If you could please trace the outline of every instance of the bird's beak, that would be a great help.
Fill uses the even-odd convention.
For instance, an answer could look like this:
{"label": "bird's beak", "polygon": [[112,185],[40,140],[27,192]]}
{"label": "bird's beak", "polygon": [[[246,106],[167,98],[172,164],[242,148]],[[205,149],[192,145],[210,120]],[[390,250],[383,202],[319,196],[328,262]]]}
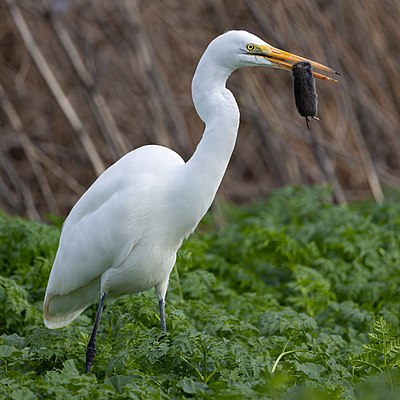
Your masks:
{"label": "bird's beak", "polygon": [[[340,75],[339,73],[332,69],[324,65],[308,59],[303,57],[298,56],[293,54],[279,49],[269,45],[261,45],[257,46],[258,54],[264,57],[272,63],[275,68],[283,69],[292,71],[293,64],[302,61],[307,61],[316,69],[323,71]],[[317,78],[331,81],[336,82],[338,81],[325,75],[312,71],[313,76]]]}

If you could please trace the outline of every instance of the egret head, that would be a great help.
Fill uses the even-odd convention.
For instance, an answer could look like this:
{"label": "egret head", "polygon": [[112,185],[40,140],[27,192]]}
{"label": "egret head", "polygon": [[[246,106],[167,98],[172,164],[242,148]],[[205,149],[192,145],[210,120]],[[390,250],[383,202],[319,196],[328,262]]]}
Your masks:
{"label": "egret head", "polygon": [[[210,44],[207,52],[213,54],[213,58],[220,63],[233,70],[246,66],[264,66],[291,71],[293,64],[302,61],[308,61],[314,68],[318,70],[338,74],[333,69],[321,64],[279,49],[272,46],[251,33],[244,31],[228,31],[213,40]],[[313,72],[314,77],[333,81],[337,81],[331,78],[314,71]]]}

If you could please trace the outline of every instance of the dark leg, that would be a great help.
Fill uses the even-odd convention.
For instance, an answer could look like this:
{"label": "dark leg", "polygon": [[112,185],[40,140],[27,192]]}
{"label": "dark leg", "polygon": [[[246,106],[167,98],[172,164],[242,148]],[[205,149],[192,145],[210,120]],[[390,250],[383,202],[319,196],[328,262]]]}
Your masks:
{"label": "dark leg", "polygon": [[164,299],[160,299],[159,302],[159,308],[161,325],[161,329],[162,331],[166,331],[166,325],[165,308],[165,303]]}
{"label": "dark leg", "polygon": [[105,300],[107,293],[103,293],[101,297],[99,305],[97,310],[96,317],[94,325],[92,332],[86,351],[86,358],[85,373],[89,373],[90,371],[96,355],[96,337],[98,325],[100,320],[102,311],[104,306]]}

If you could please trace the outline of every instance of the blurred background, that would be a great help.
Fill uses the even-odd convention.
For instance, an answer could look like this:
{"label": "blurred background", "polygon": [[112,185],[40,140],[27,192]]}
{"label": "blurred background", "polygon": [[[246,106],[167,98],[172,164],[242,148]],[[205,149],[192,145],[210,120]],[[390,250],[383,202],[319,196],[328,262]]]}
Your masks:
{"label": "blurred background", "polygon": [[[196,65],[207,45],[214,37],[230,29],[244,29],[256,34],[272,45],[325,64],[341,72],[338,84],[317,81],[320,123],[312,122],[313,136],[307,131],[305,121],[295,109],[291,74],[284,71],[257,68],[241,70],[233,74],[227,85],[237,97],[241,112],[241,124],[236,148],[217,199],[245,203],[267,196],[271,190],[286,185],[331,183],[344,201],[351,202],[370,198],[380,201],[383,197],[396,195],[400,186],[400,28],[400,2],[391,0],[350,1],[346,0],[283,0],[279,1],[255,0],[35,0],[0,0],[0,208],[6,212],[45,220],[48,214],[66,215],[78,198],[103,170],[128,151],[142,145],[152,143],[165,145],[177,151],[185,160],[190,157],[203,132],[203,125],[193,109],[190,87]],[[313,137],[317,137],[322,153],[317,154]]]}

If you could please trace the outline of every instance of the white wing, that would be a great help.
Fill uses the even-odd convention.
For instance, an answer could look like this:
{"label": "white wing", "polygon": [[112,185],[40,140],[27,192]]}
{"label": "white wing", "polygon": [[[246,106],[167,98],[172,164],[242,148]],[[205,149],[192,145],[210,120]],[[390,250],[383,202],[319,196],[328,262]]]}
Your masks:
{"label": "white wing", "polygon": [[72,209],[63,226],[59,246],[49,279],[44,302],[44,318],[46,326],[53,328],[65,326],[75,318],[90,305],[99,300],[101,275],[109,268],[117,266],[122,263],[132,250],[139,239],[148,208],[146,198],[153,190],[161,171],[165,171],[169,167],[184,164],[182,158],[172,150],[159,146],[145,146],[129,153],[108,169],[97,179]]}

